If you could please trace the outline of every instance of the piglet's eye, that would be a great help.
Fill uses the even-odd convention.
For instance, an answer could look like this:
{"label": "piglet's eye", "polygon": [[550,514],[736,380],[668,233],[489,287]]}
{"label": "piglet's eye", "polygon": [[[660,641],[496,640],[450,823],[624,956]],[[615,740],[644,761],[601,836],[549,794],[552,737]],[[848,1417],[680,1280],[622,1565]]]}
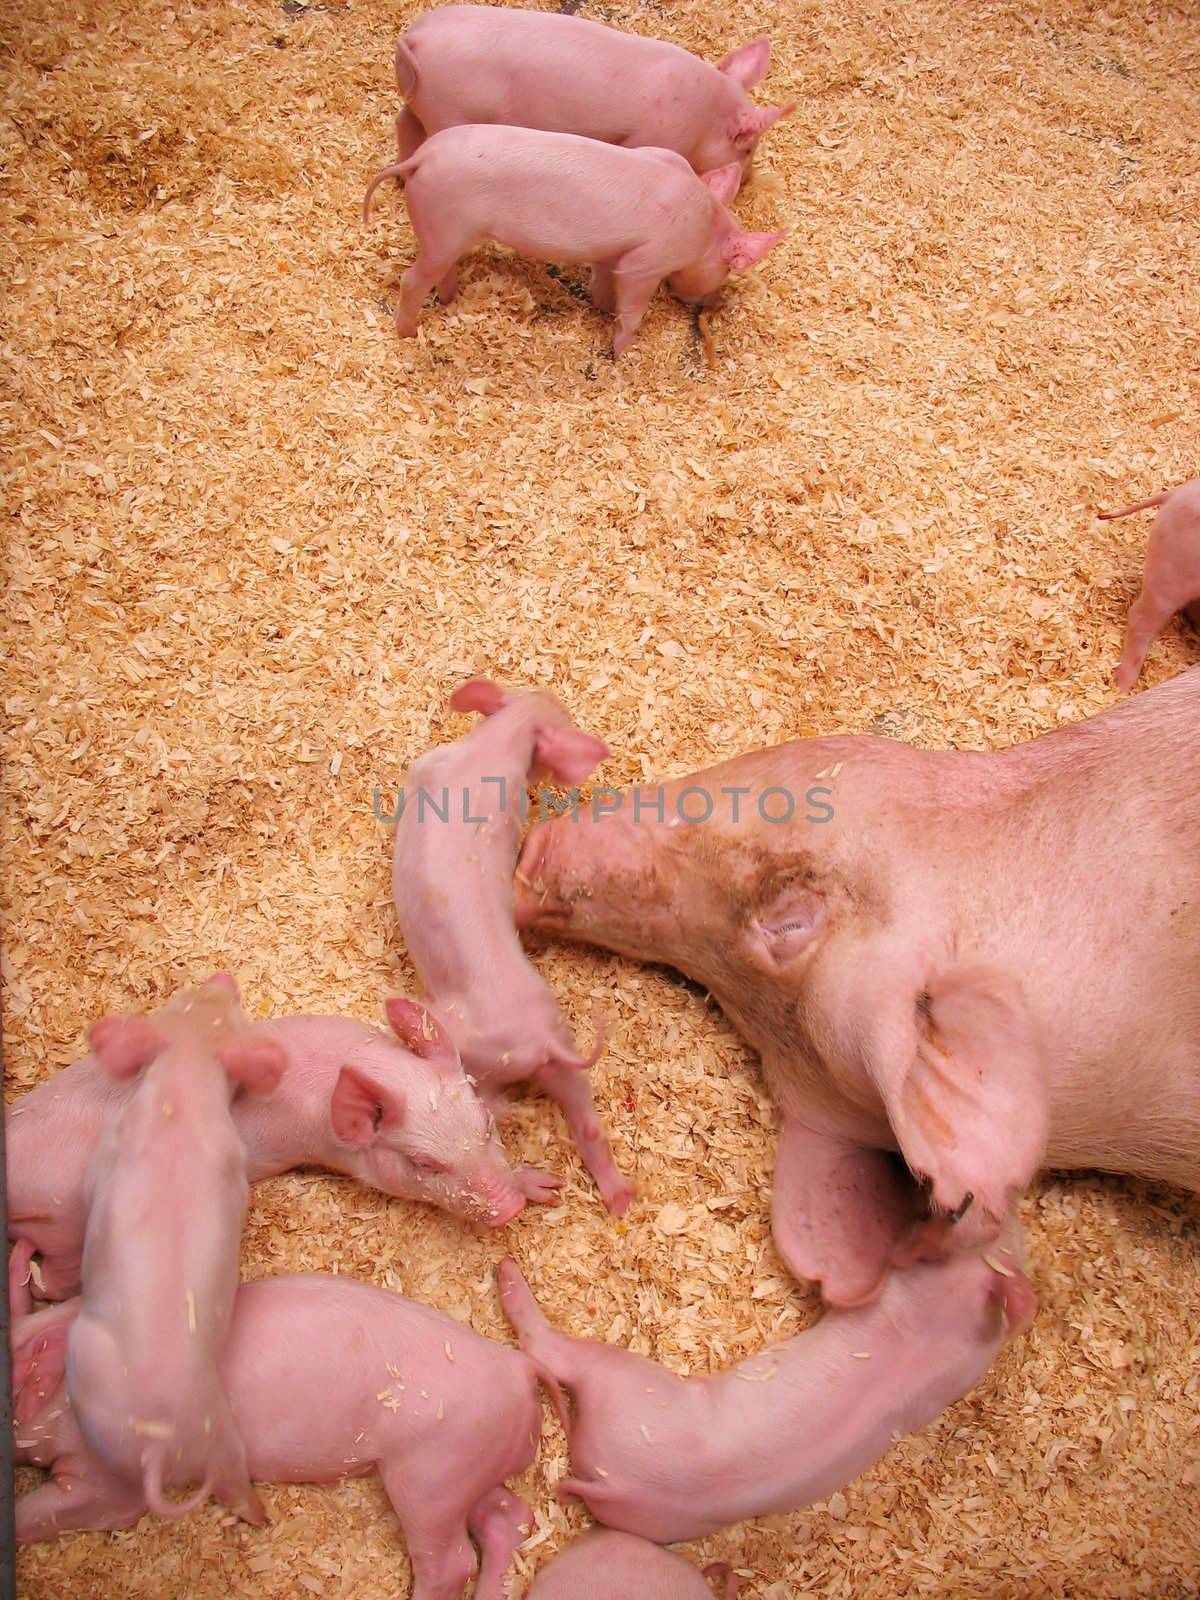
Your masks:
{"label": "piglet's eye", "polygon": [[428,1155],[414,1155],[410,1156],[411,1164],[419,1171],[431,1175],[438,1175],[446,1173],[449,1169],[448,1164]]}

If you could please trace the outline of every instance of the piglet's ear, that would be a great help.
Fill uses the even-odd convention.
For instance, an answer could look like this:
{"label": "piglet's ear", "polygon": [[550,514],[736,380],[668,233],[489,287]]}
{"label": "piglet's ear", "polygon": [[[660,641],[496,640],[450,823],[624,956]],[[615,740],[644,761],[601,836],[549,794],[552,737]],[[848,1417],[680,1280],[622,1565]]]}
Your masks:
{"label": "piglet's ear", "polygon": [[1029,1184],[1043,1159],[1048,1133],[1047,1067],[1034,1022],[1018,983],[998,968],[962,965],[932,979],[916,999],[914,1025],[907,1041],[894,1035],[891,1048],[870,1066],[901,1151],[913,1172],[930,1180],[934,1204],[952,1214],[969,1207],[972,1221],[989,1220],[992,1237],[1016,1195]]}
{"label": "piglet's ear", "polygon": [[287,1065],[287,1056],[283,1047],[274,1041],[264,1039],[240,1038],[220,1047],[216,1050],[217,1057],[231,1080],[251,1093],[266,1094],[275,1089]]}
{"label": "piglet's ear", "polygon": [[118,1079],[131,1077],[148,1064],[162,1051],[166,1043],[165,1037],[144,1018],[128,1016],[109,1016],[100,1019],[90,1027],[88,1037],[92,1052],[111,1077]]}
{"label": "piglet's ear", "polygon": [[728,135],[734,148],[743,155],[749,155],[764,132],[780,119],[790,114],[794,109],[794,103],[782,107],[745,105],[737,111],[729,128]]}
{"label": "piglet's ear", "polygon": [[719,64],[717,69],[749,91],[766,75],[770,60],[770,39],[766,36],[761,36],[750,43],[731,51]]}
{"label": "piglet's ear", "polygon": [[467,681],[453,691],[449,703],[452,710],[462,712],[475,711],[490,717],[506,703],[508,695],[497,683],[484,678],[476,678]]}
{"label": "piglet's ear", "polygon": [[382,1131],[398,1127],[404,1119],[404,1094],[394,1085],[381,1084],[356,1067],[346,1065],[340,1071],[331,1100],[330,1113],[333,1131],[337,1138],[359,1149],[366,1149],[377,1141]]}
{"label": "piglet's ear", "polygon": [[721,204],[728,206],[738,194],[742,177],[741,164],[736,161],[725,166],[711,170],[702,175],[702,181],[710,190]]}
{"label": "piglet's ear", "polygon": [[403,996],[392,996],[385,1003],[385,1013],[389,1024],[399,1041],[415,1055],[445,1069],[459,1070],[459,1058],[455,1046],[437,1019],[429,1009],[418,1002]]}
{"label": "piglet's ear", "polygon": [[219,971],[202,984],[201,988],[226,994],[234,1002],[240,1002],[240,990],[236,978],[231,974],[225,971]]}
{"label": "piglet's ear", "polygon": [[739,232],[729,237],[722,250],[722,262],[732,272],[745,271],[763,258],[786,234],[782,231],[771,233]]}
{"label": "piglet's ear", "polygon": [[575,727],[555,727],[539,733],[535,745],[533,764],[535,770],[544,770],[560,782],[574,784],[586,778],[610,753],[603,741]]}

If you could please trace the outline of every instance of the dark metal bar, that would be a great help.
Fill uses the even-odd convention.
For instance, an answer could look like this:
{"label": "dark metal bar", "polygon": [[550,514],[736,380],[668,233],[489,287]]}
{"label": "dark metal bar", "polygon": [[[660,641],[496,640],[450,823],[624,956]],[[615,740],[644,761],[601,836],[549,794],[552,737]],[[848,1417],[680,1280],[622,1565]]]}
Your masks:
{"label": "dark metal bar", "polygon": [[[7,1187],[5,1155],[4,1117],[0,1114],[0,1240],[4,1253],[0,1268],[0,1600],[15,1600],[16,1591],[14,1508],[14,1476],[11,1377],[10,1314],[7,1261],[8,1257]],[[0,1079],[3,1073],[3,1051],[0,1043]]]}

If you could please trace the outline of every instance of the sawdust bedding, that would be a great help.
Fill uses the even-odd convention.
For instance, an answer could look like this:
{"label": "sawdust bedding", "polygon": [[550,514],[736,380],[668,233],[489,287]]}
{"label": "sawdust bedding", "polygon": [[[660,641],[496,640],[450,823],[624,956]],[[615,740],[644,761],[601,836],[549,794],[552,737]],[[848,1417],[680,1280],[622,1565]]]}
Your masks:
{"label": "sawdust bedding", "polygon": [[[5,430],[8,453],[4,1027],[10,1097],[74,1058],[97,1012],[146,1004],[219,966],[240,974],[251,1009],[378,1014],[384,992],[413,982],[388,899],[388,834],[371,812],[417,752],[466,725],[444,711],[449,688],[470,670],[553,687],[614,748],[606,782],[681,772],[789,735],[869,728],[929,745],[1000,746],[1103,709],[1149,521],[1097,524],[1093,515],[1196,473],[1200,31],[1191,1],[960,5],[940,0],[585,6],[585,13],[675,39],[711,58],[765,30],[777,41],[764,95],[799,106],[764,142],[759,181],[738,206],[749,225],[792,232],[715,319],[712,371],[686,312],[660,295],[626,359],[609,361],[610,324],[578,301],[582,278],[483,249],[466,263],[461,302],[427,309],[419,343],[396,343],[388,309],[413,243],[397,201],[366,232],[355,217],[366,178],[391,156],[392,35],[413,8],[356,2],[29,0],[4,12]],[[1197,1202],[1117,1180],[1043,1181],[1023,1206],[1041,1317],[973,1395],[822,1506],[737,1527],[690,1549],[748,1573],[748,1596],[1174,1597],[1195,1594],[1198,1553]],[[244,1271],[341,1270],[405,1291],[504,1339],[492,1274],[511,1249],[553,1315],[574,1332],[626,1343],[685,1372],[709,1370],[798,1330],[816,1311],[776,1258],[766,1226],[774,1120],[753,1061],[700,990],[597,952],[544,946],[536,957],[584,1033],[599,998],[613,1041],[596,1078],[602,1110],[642,1194],[625,1225],[604,1214],[548,1104],[521,1102],[505,1135],[513,1156],[569,1173],[565,1204],[490,1237],[315,1173],[265,1183],[252,1201]],[[25,1600],[394,1596],[408,1592],[403,1544],[377,1481],[266,1490],[272,1526],[252,1532],[213,1507],[177,1525],[71,1538],[22,1555]],[[548,1412],[541,1464],[519,1486],[537,1510],[521,1571],[532,1572],[583,1520],[551,1501],[565,1446]],[[1144,685],[1200,659],[1196,638],[1177,621],[1153,649]]]}

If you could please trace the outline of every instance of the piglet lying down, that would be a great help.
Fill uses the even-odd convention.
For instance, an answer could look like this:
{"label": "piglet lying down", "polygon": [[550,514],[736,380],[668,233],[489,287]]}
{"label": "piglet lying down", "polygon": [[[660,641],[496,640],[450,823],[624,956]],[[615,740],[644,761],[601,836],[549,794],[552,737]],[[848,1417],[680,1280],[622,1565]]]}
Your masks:
{"label": "piglet lying down", "polygon": [[405,1037],[404,1000],[389,1000],[388,1019],[414,1052],[428,1056],[455,1048],[481,1095],[498,1103],[505,1089],[526,1080],[558,1101],[580,1152],[610,1210],[619,1215],[627,1208],[633,1190],[617,1169],[596,1115],[586,1070],[599,1054],[582,1057],[552,992],[525,957],[514,925],[512,874],[518,851],[527,783],[545,773],[568,785],[580,782],[608,752],[602,741],[574,726],[556,697],[541,691],[510,692],[486,680],[471,680],[453,692],[452,709],[481,711],[485,719],[459,741],[427,753],[408,770],[394,845],[393,886],[398,919],[435,1020],[412,1004],[411,1026]]}
{"label": "piglet lying down", "polygon": [[[296,1275],[241,1285],[220,1368],[253,1478],[261,1482],[326,1482],[378,1470],[404,1531],[414,1575],[412,1600],[457,1600],[478,1566],[471,1537],[482,1552],[476,1600],[504,1600],[504,1576],[531,1523],[527,1506],[504,1482],[530,1465],[538,1448],[541,1420],[534,1370],[528,1359],[430,1308],[342,1276]],[[76,1529],[123,1528],[137,1522],[148,1506],[138,1486],[112,1474],[86,1446],[63,1377],[62,1342],[79,1302],[65,1302],[14,1324],[14,1369],[17,1460],[50,1469],[54,1479],[17,1500],[16,1524],[19,1543],[43,1540]]]}
{"label": "piglet lying down", "polygon": [[[574,1540],[538,1574],[528,1600],[713,1600],[713,1593],[698,1570],[681,1556],[648,1541],[604,1528],[592,1530]],[[705,1569],[705,1576],[721,1580],[721,1600],[735,1600],[741,1582],[725,1563],[714,1563]]]}
{"label": "piglet lying down", "polygon": [[404,276],[395,319],[398,336],[414,337],[422,301],[435,285],[444,304],[457,294],[457,262],[465,252],[490,239],[536,260],[592,265],[592,298],[600,309],[617,313],[613,358],[625,351],[662,280],[667,279],[673,295],[688,303],[711,305],[731,272],[748,270],[783,236],[742,231],[725,206],[740,186],[741,166],[735,162],[698,178],[682,155],[654,147],[629,150],[571,134],[469,124],[445,129],[429,138],[412,157],[375,175],[363,200],[366,221],[375,190],[388,178],[405,181],[409,214],[419,245],[418,257]]}
{"label": "piglet lying down", "polygon": [[[219,1366],[237,1286],[241,1232],[249,1196],[246,1150],[233,1126],[229,1103],[240,1087],[265,1095],[276,1086],[288,1058],[279,1044],[249,1038],[234,979],[222,972],[153,1015],[103,1018],[90,1030],[93,1049],[113,1077],[142,1076],[125,1106],[106,1123],[84,1178],[85,1231],[80,1308],[68,1335],[66,1359],[79,1425],[92,1451],[115,1475],[137,1486],[159,1515],[178,1515],[213,1494],[249,1521],[261,1521],[263,1510],[247,1476],[244,1448],[221,1382]],[[167,1503],[162,1490],[167,1482],[201,1484],[189,1506]]]}
{"label": "piglet lying down", "polygon": [[[554,1396],[570,1443],[573,1476],[559,1483],[559,1499],[582,1500],[599,1522],[662,1544],[698,1538],[746,1518],[790,1511],[822,1499],[867,1469],[900,1437],[927,1424],[982,1379],[1007,1337],[1026,1328],[1036,1307],[1032,1288],[1017,1264],[1014,1242],[892,1274],[877,1302],[859,1310],[827,1312],[812,1329],[754,1355],[721,1375],[683,1378],[632,1352],[598,1342],[571,1339],[551,1328],[511,1259],[501,1264],[501,1299],[523,1347]],[[559,1386],[569,1390],[576,1405],[573,1419],[567,1416]]]}
{"label": "piglet lying down", "polygon": [[[521,1211],[527,1199],[552,1200],[559,1180],[527,1168],[513,1173],[496,1136],[492,1113],[480,1102],[452,1049],[419,1056],[402,1047],[395,1035],[351,1018],[318,1015],[282,1017],[251,1025],[245,1038],[284,1051],[290,1069],[272,1095],[238,1094],[231,1105],[232,1120],[245,1148],[251,1183],[302,1166],[316,1166],[347,1174],[388,1194],[435,1204],[455,1215],[491,1227],[501,1226]],[[136,1090],[136,1080],[113,1078],[91,1053],[46,1080],[7,1109],[5,1130],[10,1233],[24,1277],[35,1253],[34,1284],[41,1297],[58,1300],[78,1293],[86,1218],[84,1176],[106,1122],[122,1110]],[[415,1030],[432,1040],[436,1025],[408,1000],[397,1002],[406,1038]]]}

